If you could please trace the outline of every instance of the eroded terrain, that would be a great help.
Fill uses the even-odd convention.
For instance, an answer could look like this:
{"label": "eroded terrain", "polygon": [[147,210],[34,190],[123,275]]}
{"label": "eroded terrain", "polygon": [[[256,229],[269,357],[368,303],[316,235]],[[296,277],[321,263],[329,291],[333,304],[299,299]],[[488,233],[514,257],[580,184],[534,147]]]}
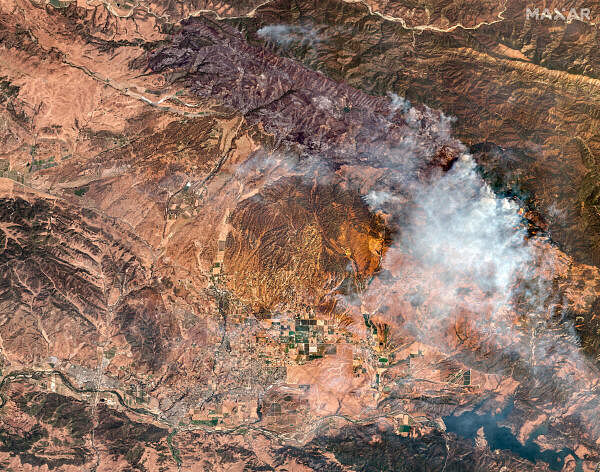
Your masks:
{"label": "eroded terrain", "polygon": [[521,3],[363,1],[182,2],[37,2],[2,0],[0,20],[0,308],[0,468],[7,470],[197,470],[594,471],[600,462],[598,359],[600,351],[597,184],[597,25],[592,21],[532,21]]}

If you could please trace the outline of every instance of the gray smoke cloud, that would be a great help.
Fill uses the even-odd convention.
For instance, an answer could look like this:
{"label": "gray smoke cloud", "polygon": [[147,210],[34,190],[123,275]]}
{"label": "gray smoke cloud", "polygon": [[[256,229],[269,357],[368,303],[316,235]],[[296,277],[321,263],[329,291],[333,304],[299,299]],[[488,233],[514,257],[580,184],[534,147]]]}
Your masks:
{"label": "gray smoke cloud", "polygon": [[[410,254],[422,264],[433,269],[449,280],[468,278],[481,287],[484,292],[500,294],[505,301],[515,283],[531,263],[534,257],[531,249],[525,242],[526,230],[515,203],[509,199],[497,197],[476,171],[476,164],[470,155],[464,153],[448,172],[431,182],[418,186],[413,195],[416,207],[403,228],[400,243],[402,250]],[[448,287],[448,293],[453,294],[452,287]]]}
{"label": "gray smoke cloud", "polygon": [[452,125],[456,120],[455,118],[440,112],[435,112],[429,106],[424,105],[420,108],[413,107],[410,101],[393,93],[387,93],[390,100],[390,110],[394,113],[400,111],[406,123],[414,129],[418,128],[422,119],[426,116],[430,118],[436,117],[427,131],[435,141],[452,140]]}
{"label": "gray smoke cloud", "polygon": [[[523,315],[547,320],[551,311],[560,311],[551,289],[554,262],[551,255],[543,253],[537,240],[527,238],[527,228],[517,201],[496,195],[480,174],[473,158],[452,136],[453,118],[425,107],[413,107],[407,100],[390,93],[390,114],[400,113],[405,122],[415,131],[403,137],[382,163],[385,169],[376,180],[367,185],[357,177],[357,168],[334,171],[328,162],[316,155],[291,156],[287,154],[259,152],[236,169],[235,177],[245,184],[245,192],[270,184],[283,177],[298,176],[308,185],[339,183],[350,176],[371,212],[382,211],[391,216],[398,228],[397,235],[381,267],[408,279],[428,301],[429,319],[435,319],[442,332],[457,310],[463,309],[471,313],[473,323],[484,333],[493,334],[495,330],[502,330],[502,334],[514,334],[513,340],[523,339],[509,347],[523,356],[530,356],[530,340],[521,332],[517,332],[507,317],[510,310],[516,310]],[[430,178],[419,175],[419,165],[431,151],[431,143],[452,143],[464,152],[447,172],[435,171]],[[363,294],[339,297],[346,305],[356,305],[362,299],[389,299],[388,286],[373,284]],[[563,351],[571,357],[573,345],[572,326],[565,324],[568,342]],[[398,268],[395,257],[398,252],[411,259],[410,264]],[[428,331],[426,341],[442,348],[444,343]],[[551,339],[538,336],[539,345],[549,345]],[[515,297],[525,298],[527,303],[515,306]],[[421,124],[425,118],[430,125],[424,130]],[[471,291],[465,298],[465,287]],[[508,348],[499,344],[498,349]]]}
{"label": "gray smoke cloud", "polygon": [[264,40],[274,43],[281,47],[286,48],[293,45],[311,46],[323,40],[314,27],[310,25],[296,25],[274,24],[262,27],[257,31],[257,35]]}
{"label": "gray smoke cloud", "polygon": [[[358,191],[372,212],[384,212],[395,227],[395,239],[382,260],[382,271],[361,293],[337,296],[342,305],[377,316],[379,308],[386,307],[386,316],[396,316],[395,323],[415,339],[448,354],[456,354],[456,344],[452,344],[452,325],[459,315],[464,317],[492,354],[504,355],[526,367],[531,384],[558,386],[565,393],[559,404],[553,405],[555,412],[582,411],[581,397],[592,396],[587,414],[596,415],[596,369],[581,352],[573,324],[561,317],[562,302],[553,291],[557,255],[545,241],[528,237],[526,223],[516,200],[496,195],[480,174],[473,158],[452,136],[453,118],[425,107],[415,107],[399,96],[390,94],[389,117],[400,115],[410,129],[385,155],[368,163],[370,174],[361,179],[361,162],[357,161],[333,170],[328,160],[317,155],[295,157],[282,154],[259,153],[237,169],[239,180],[258,188],[284,176],[298,175],[312,185],[342,182]],[[422,162],[430,162],[432,153],[445,146],[461,149],[462,153],[447,172],[435,168],[430,174],[423,171]],[[286,42],[287,29],[271,28],[260,34],[280,35],[279,40]],[[411,317],[402,311],[415,309]],[[463,352],[476,356],[468,347]],[[373,163],[382,166],[373,172]],[[323,108],[330,105],[320,98]],[[363,327],[359,321],[353,329]]]}
{"label": "gray smoke cloud", "polygon": [[[390,321],[403,343],[416,340],[450,356],[457,355],[482,371],[490,358],[493,372],[503,371],[503,377],[511,376],[515,365],[521,369],[520,386],[539,395],[552,395],[545,400],[557,416],[597,415],[597,370],[582,353],[572,322],[562,316],[562,301],[552,287],[561,255],[544,240],[530,237],[517,200],[495,194],[479,172],[475,159],[452,136],[452,118],[425,107],[414,107],[401,97],[390,95],[389,122],[399,114],[410,129],[379,159],[369,159],[365,176],[359,160],[335,169],[327,159],[315,154],[293,156],[282,153],[259,153],[238,168],[237,175],[247,190],[256,189],[290,175],[301,177],[307,185],[343,184],[358,191],[371,211],[383,213],[394,229],[395,238],[382,259],[380,272],[361,292],[340,294],[334,286],[331,293],[338,298],[339,306],[358,316],[350,329],[359,334],[364,327],[361,312]],[[424,172],[423,162],[430,163],[431,155],[446,146],[461,150],[460,156],[446,172],[436,167]],[[454,332],[457,322],[469,328],[461,333],[490,357],[483,358],[473,345],[460,344]],[[552,396],[556,390],[562,392],[558,401]],[[589,435],[600,433],[590,426]],[[354,271],[349,262],[348,273]]]}
{"label": "gray smoke cloud", "polygon": [[[361,296],[361,306],[371,306],[375,316],[378,308],[403,299],[407,304],[399,304],[396,314],[402,319],[401,306],[408,306],[417,291],[423,303],[417,310],[418,315],[408,318],[403,327],[418,340],[443,352],[451,353],[456,348],[450,339],[457,317],[463,317],[491,351],[519,362],[528,369],[529,387],[543,391],[561,391],[562,398],[553,407],[563,415],[597,415],[598,370],[583,353],[572,322],[564,318],[562,301],[552,287],[559,266],[558,251],[542,239],[528,238],[526,222],[516,200],[496,195],[480,174],[472,156],[464,152],[447,172],[434,173],[431,178],[420,179],[413,175],[401,195],[381,185],[364,196],[364,200],[372,211],[397,212],[398,235],[382,262],[382,268],[394,275],[396,282],[391,285],[372,283]],[[391,96],[392,108],[401,112],[409,125],[418,128],[419,116],[422,112],[399,97]],[[433,127],[438,136],[450,137],[452,119],[441,114],[438,125]],[[387,181],[394,181],[393,175],[404,171],[405,167],[389,168]],[[347,298],[347,304],[357,303]],[[415,290],[404,290],[407,285]],[[592,436],[599,431],[588,431]]]}

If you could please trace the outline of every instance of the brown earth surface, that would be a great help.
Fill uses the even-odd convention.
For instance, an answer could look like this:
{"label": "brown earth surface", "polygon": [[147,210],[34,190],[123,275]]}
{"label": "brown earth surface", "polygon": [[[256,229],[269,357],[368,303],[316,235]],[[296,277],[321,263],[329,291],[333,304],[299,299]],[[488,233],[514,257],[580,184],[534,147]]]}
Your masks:
{"label": "brown earth surface", "polygon": [[[0,369],[0,467],[4,470],[202,470],[593,471],[600,462],[598,382],[600,279],[598,176],[598,30],[594,22],[526,19],[523,3],[370,1],[170,2],[36,2],[0,1]],[[517,440],[506,448],[493,441],[495,425]],[[565,11],[579,4],[546,4]],[[459,420],[479,422],[473,432]]]}

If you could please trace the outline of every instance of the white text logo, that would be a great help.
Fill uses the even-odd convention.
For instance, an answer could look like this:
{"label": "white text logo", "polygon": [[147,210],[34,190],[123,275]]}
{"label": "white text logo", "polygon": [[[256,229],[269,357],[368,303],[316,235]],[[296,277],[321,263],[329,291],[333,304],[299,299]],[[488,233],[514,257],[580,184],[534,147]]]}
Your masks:
{"label": "white text logo", "polygon": [[547,8],[542,9],[538,8],[533,9],[527,8],[526,11],[526,19],[544,20],[545,19],[559,21],[570,22],[574,20],[586,21],[590,21],[591,10],[588,8],[579,8],[581,9],[571,8],[567,13],[566,11],[562,12],[556,8],[552,11]]}

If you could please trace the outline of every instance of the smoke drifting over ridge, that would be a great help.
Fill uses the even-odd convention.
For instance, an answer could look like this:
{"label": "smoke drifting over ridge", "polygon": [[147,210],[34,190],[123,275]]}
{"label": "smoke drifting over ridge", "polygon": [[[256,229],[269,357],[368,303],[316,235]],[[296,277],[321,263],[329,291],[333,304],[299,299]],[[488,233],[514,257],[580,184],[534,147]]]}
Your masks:
{"label": "smoke drifting over ridge", "polygon": [[[359,192],[370,211],[383,213],[393,227],[395,237],[382,259],[380,272],[364,290],[344,295],[336,294],[340,307],[348,307],[355,316],[356,327],[362,326],[362,312],[391,325],[392,333],[404,342],[419,341],[447,355],[458,355],[466,362],[485,370],[486,362],[494,372],[509,376],[517,364],[521,373],[518,379],[525,396],[542,396],[562,392],[560,403],[552,396],[547,399],[558,411],[592,414],[596,409],[594,391],[595,366],[581,353],[572,322],[563,318],[562,299],[552,290],[557,268],[564,264],[545,240],[528,237],[526,223],[516,200],[496,195],[481,175],[473,158],[451,135],[452,119],[426,107],[412,107],[407,101],[391,96],[389,116],[399,114],[412,130],[376,163],[381,166],[374,175],[361,175],[361,165],[346,165],[336,168],[331,161],[316,154],[259,153],[238,168],[237,178],[256,188],[271,185],[283,177],[298,176],[307,185],[341,185]],[[446,172],[437,166],[427,171],[432,155],[447,146],[454,146],[463,152]],[[437,144],[426,148],[427,142]]]}
{"label": "smoke drifting over ridge", "polygon": [[[514,380],[519,384],[519,396],[549,405],[558,420],[554,424],[597,413],[596,368],[582,353],[571,321],[564,317],[561,296],[554,291],[554,282],[566,263],[545,239],[528,236],[527,227],[517,200],[495,194],[479,172],[475,160],[451,134],[452,118],[425,107],[414,107],[398,97],[391,96],[385,120],[367,123],[375,128],[364,130],[378,136],[387,129],[396,132],[395,122],[407,124],[399,138],[374,150],[351,158],[349,149],[344,148],[339,159],[330,147],[328,155],[301,148],[300,152],[258,152],[250,159],[236,168],[234,178],[244,185],[244,193],[260,199],[262,188],[294,175],[309,189],[317,186],[340,185],[359,194],[370,211],[380,213],[393,229],[393,240],[382,257],[381,270],[366,287],[352,292],[337,293],[335,287],[331,292],[338,301],[338,306],[354,316],[355,324],[351,329],[358,331],[363,328],[362,313],[389,325],[393,337],[405,344],[416,340],[445,355],[461,359],[467,367]],[[587,425],[581,429],[591,438],[600,433],[600,426]],[[323,113],[334,113],[336,103],[325,102]],[[459,154],[443,154],[446,148],[459,149]],[[353,269],[349,261],[347,271],[350,276]]]}
{"label": "smoke drifting over ridge", "polygon": [[[392,274],[393,283],[376,280],[360,296],[362,309],[412,335],[414,339],[451,355],[461,354],[481,365],[486,363],[476,352],[485,351],[489,363],[499,365],[506,375],[514,375],[514,365],[519,364],[522,395],[548,400],[559,422],[598,414],[598,369],[584,356],[572,322],[564,317],[563,299],[553,289],[558,270],[564,271],[565,262],[557,256],[558,251],[545,240],[527,235],[527,224],[516,200],[496,195],[480,174],[472,156],[464,152],[446,173],[438,170],[428,177],[413,175],[401,194],[379,184],[363,198],[371,210],[388,212],[397,226],[397,236],[382,261],[382,272]],[[412,115],[421,112],[392,96],[392,104],[402,109],[407,122],[419,123]],[[450,119],[441,115],[438,128],[442,134],[449,133]],[[593,438],[600,434],[600,427],[593,423],[586,432]],[[405,170],[390,168],[386,181],[397,181],[393,174]],[[394,306],[387,314],[377,313],[381,305]],[[509,359],[498,364],[498,359]]]}
{"label": "smoke drifting over ridge", "polygon": [[[276,152],[258,152],[233,173],[243,187],[243,194],[260,200],[262,190],[283,177],[298,176],[308,189],[321,185],[340,185],[360,195],[371,212],[381,212],[392,229],[395,239],[382,257],[382,271],[366,286],[336,294],[339,280],[333,280],[331,293],[354,314],[357,327],[362,323],[362,310],[389,323],[393,330],[402,331],[446,353],[458,348],[459,341],[451,328],[457,322],[470,327],[481,346],[485,344],[493,355],[510,354],[504,366],[510,376],[513,353],[525,365],[537,368],[539,354],[544,351],[560,357],[555,364],[576,362],[579,370],[588,368],[573,339],[571,323],[561,317],[562,308],[552,289],[558,264],[548,243],[527,236],[516,202],[495,195],[478,173],[474,161],[451,132],[452,118],[425,106],[415,106],[393,94],[387,98],[371,96],[331,80],[292,61],[246,45],[234,31],[217,47],[188,49],[187,36],[218,38],[224,33],[208,24],[197,22],[187,24],[173,44],[153,56],[150,66],[155,72],[178,66],[193,71],[187,76],[192,91],[243,111],[250,124],[258,124],[274,138]],[[243,68],[229,66],[231,61],[217,61],[218,56],[235,57],[247,65]],[[261,32],[277,35],[284,41],[288,30],[277,28]],[[477,358],[479,349],[470,345],[459,348]],[[485,365],[487,360],[479,357],[479,365]],[[354,270],[348,258],[348,272]],[[197,67],[197,57],[205,60]]]}
{"label": "smoke drifting over ridge", "polygon": [[[416,206],[402,230],[400,246],[423,265],[437,269],[439,276],[451,281],[465,277],[480,287],[484,293],[500,295],[500,299],[506,302],[513,286],[520,275],[526,272],[534,257],[525,240],[526,232],[516,204],[508,199],[497,197],[477,173],[475,163],[471,156],[464,154],[449,171],[418,187],[413,195]],[[456,290],[449,290],[450,295]]]}
{"label": "smoke drifting over ridge", "polygon": [[257,35],[261,38],[276,44],[281,47],[286,48],[294,44],[305,46],[310,46],[321,41],[319,34],[312,25],[296,25],[275,24],[264,26],[257,31]]}

